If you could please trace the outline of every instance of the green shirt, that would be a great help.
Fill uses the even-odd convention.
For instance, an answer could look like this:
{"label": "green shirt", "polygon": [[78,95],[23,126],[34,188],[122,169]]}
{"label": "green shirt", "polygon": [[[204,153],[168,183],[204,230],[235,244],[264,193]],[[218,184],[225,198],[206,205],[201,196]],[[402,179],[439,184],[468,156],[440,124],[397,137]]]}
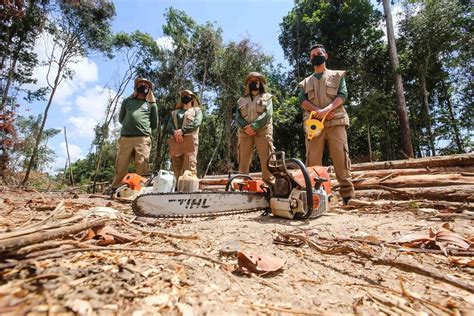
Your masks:
{"label": "green shirt", "polygon": [[[254,121],[250,123],[251,128],[255,131],[256,131],[266,125],[271,117],[272,117],[273,111],[272,99],[270,98],[268,101],[268,103],[265,111],[257,117]],[[237,106],[236,115],[236,120],[239,127],[244,129],[249,124],[241,115],[239,108]]]}
{"label": "green shirt", "polygon": [[184,109],[178,109],[177,115],[177,119],[178,127],[174,127],[173,117],[174,116],[170,115],[168,120],[167,127],[167,131],[171,134],[173,134],[175,130],[181,129],[183,133],[183,134],[187,134],[191,133],[197,129],[201,125],[202,119],[202,111],[196,111],[196,114],[192,122],[189,123],[185,126],[183,126],[183,123],[185,115],[186,110]]}
{"label": "green shirt", "polygon": [[151,136],[152,130],[156,129],[158,125],[158,112],[156,103],[149,103],[144,100],[130,97],[123,101],[121,107],[119,115],[119,121],[122,125],[121,132],[121,136],[129,137],[142,136]]}
{"label": "green shirt", "polygon": [[[340,81],[339,87],[338,89],[337,96],[343,99],[343,103],[346,100],[348,93],[345,79],[343,76]],[[299,99],[300,103],[304,101],[304,100],[308,100],[308,96],[307,95],[302,88],[299,91]],[[322,78],[323,73],[315,73],[312,75],[318,79],[318,80]]]}

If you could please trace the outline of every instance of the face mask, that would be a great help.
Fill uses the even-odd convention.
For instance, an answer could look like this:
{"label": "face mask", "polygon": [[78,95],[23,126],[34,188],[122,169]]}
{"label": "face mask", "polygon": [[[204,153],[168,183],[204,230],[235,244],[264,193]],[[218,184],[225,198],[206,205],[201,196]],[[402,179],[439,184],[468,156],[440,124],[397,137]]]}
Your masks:
{"label": "face mask", "polygon": [[256,81],[252,81],[249,85],[249,89],[252,91],[256,91],[259,90],[258,83]]}
{"label": "face mask", "polygon": [[326,60],[325,56],[323,55],[316,55],[318,56],[314,56],[311,60],[311,64],[314,66],[318,66],[323,64]]}
{"label": "face mask", "polygon": [[185,95],[181,97],[181,102],[184,104],[186,104],[192,101],[192,97],[188,95]]}
{"label": "face mask", "polygon": [[149,90],[148,87],[147,87],[143,85],[142,85],[137,88],[137,92],[144,94],[147,94]]}

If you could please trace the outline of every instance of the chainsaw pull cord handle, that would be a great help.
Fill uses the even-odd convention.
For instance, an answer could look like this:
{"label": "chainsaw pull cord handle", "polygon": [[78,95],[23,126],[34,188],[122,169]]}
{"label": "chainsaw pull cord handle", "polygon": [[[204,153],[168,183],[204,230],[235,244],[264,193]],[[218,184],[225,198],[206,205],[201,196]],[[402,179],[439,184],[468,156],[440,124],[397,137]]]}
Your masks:
{"label": "chainsaw pull cord handle", "polygon": [[313,210],[313,194],[311,180],[306,168],[306,166],[299,160],[294,158],[290,158],[286,160],[286,163],[293,163],[297,165],[301,171],[303,175],[305,182],[305,187],[307,198],[307,210],[304,214],[300,215],[299,214],[301,213],[296,213],[294,217],[299,216],[296,218],[301,219],[305,219],[309,218],[312,214]]}

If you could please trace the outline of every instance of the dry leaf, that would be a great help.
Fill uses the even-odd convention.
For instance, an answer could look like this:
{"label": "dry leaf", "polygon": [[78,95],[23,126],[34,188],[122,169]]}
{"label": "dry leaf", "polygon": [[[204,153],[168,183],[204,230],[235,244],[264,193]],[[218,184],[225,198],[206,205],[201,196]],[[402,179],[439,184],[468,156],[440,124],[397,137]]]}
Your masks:
{"label": "dry leaf", "polygon": [[133,242],[133,241],[137,240],[137,237],[131,235],[125,234],[119,232],[113,228],[108,226],[100,226],[88,229],[85,235],[80,241],[86,241],[92,239],[99,239],[97,245],[104,246],[112,244]]}
{"label": "dry leaf", "polygon": [[238,252],[237,256],[238,258],[238,265],[241,270],[245,272],[251,272],[259,274],[265,274],[270,272],[274,272],[280,270],[287,261],[276,257],[259,255],[251,253],[243,252]]}
{"label": "dry leaf", "polygon": [[474,267],[474,259],[471,259],[463,257],[464,258],[456,257],[448,257],[448,258],[452,264],[454,264],[462,266]]}

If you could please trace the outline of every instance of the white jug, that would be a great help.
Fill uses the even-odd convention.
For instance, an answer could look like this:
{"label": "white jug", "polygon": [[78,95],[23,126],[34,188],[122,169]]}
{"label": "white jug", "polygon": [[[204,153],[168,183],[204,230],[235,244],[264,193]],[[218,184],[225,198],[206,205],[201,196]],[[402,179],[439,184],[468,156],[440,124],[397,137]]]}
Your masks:
{"label": "white jug", "polygon": [[189,170],[185,170],[182,176],[179,177],[178,182],[178,191],[181,192],[194,192],[199,190],[199,179]]}
{"label": "white jug", "polygon": [[175,190],[176,183],[176,179],[174,176],[173,172],[172,172],[165,170],[160,170],[157,175],[156,175],[152,181],[153,185],[153,192],[159,193],[174,192]]}

